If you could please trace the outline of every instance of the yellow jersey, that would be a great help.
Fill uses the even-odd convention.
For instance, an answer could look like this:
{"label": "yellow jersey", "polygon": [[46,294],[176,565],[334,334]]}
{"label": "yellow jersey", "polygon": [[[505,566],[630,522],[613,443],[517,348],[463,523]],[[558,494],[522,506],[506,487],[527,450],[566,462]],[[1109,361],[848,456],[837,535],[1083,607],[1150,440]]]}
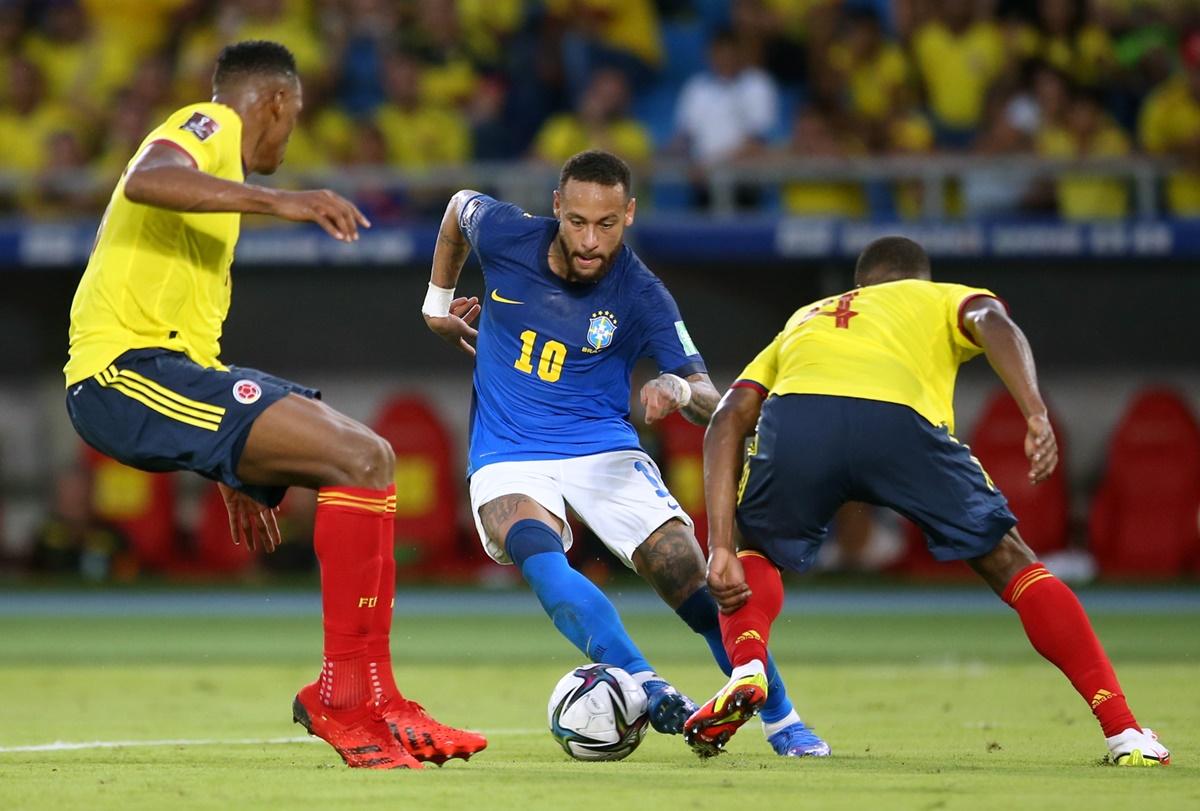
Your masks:
{"label": "yellow jersey", "polygon": [[[231,289],[230,268],[239,234],[240,213],[183,213],[135,203],[124,196],[126,173],[117,184],[100,226],[91,255],[74,298],[70,318],[70,357],[64,371],[68,385],[96,374],[126,350],[156,347],[182,352],[201,366],[219,368],[219,339],[229,307]],[[134,158],[152,143],[165,143],[186,153],[200,171],[231,181],[244,181],[241,153],[242,120],[233,109],[216,103],[201,103],[179,109],[144,139]]]}
{"label": "yellow jersey", "polygon": [[960,319],[963,308],[971,299],[996,296],[986,289],[911,279],[860,288],[799,308],[772,342],[744,370],[735,385],[752,385],[768,395],[817,394],[859,398],[907,405],[933,424],[954,429],[953,392],[959,365],[983,351],[973,340]]}

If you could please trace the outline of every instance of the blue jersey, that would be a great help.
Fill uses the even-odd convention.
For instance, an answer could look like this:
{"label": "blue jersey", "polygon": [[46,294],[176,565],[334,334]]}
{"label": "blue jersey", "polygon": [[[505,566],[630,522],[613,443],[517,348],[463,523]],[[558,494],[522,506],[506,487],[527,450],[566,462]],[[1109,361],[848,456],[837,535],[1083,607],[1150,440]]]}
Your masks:
{"label": "blue jersey", "polygon": [[705,370],[704,363],[688,334],[672,296],[627,245],[622,247],[609,272],[597,283],[571,283],[553,274],[546,259],[559,225],[556,219],[531,216],[515,206],[480,194],[467,201],[460,211],[459,224],[480,259],[486,287],[476,349],[468,475],[492,462],[567,458],[641,447],[629,417],[632,369],[639,358],[652,357],[661,371],[685,377]]}

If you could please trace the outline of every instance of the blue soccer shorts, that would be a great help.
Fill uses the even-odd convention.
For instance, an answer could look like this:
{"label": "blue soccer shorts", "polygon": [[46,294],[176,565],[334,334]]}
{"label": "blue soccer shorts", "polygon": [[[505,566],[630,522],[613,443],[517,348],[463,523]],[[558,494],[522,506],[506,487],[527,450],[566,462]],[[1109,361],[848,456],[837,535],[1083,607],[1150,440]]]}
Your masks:
{"label": "blue soccer shorts", "polygon": [[126,351],[96,376],[68,386],[66,401],[68,413],[77,432],[89,445],[126,465],[151,472],[187,470],[226,484],[273,508],[282,500],[287,488],[250,485],[239,480],[236,469],[254,420],[271,405],[292,392],[308,398],[320,398],[319,391],[253,369],[234,367],[223,370],[202,367],[181,353],[155,348]]}
{"label": "blue soccer shorts", "polygon": [[779,566],[802,572],[812,565],[836,511],[846,501],[861,501],[894,509],[921,527],[933,557],[941,561],[973,558],[989,553],[1017,522],[1006,501],[967,446],[957,441],[944,426],[936,427],[905,405],[847,397],[795,394],[770,397],[765,403],[740,486],[737,519],[747,547],[761,550]]}

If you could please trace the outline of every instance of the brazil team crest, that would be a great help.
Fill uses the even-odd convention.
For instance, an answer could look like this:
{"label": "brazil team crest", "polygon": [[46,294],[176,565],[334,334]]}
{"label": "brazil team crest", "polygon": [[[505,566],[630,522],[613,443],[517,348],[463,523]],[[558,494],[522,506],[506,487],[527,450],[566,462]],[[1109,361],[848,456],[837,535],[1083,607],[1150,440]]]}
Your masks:
{"label": "brazil team crest", "polygon": [[592,313],[587,334],[587,341],[593,349],[589,350],[585,348],[584,352],[598,352],[611,345],[618,321],[615,315],[608,310]]}

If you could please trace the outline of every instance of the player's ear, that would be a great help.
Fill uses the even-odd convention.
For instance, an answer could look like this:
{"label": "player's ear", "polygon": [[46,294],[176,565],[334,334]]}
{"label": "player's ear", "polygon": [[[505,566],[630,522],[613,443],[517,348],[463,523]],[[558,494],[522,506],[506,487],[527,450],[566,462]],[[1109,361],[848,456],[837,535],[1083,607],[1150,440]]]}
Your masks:
{"label": "player's ear", "polygon": [[558,189],[553,190],[553,214],[556,219],[560,217],[561,211],[561,204],[560,193]]}
{"label": "player's ear", "polygon": [[624,220],[625,227],[632,226],[635,217],[636,207],[636,197],[631,197],[627,203]]}

